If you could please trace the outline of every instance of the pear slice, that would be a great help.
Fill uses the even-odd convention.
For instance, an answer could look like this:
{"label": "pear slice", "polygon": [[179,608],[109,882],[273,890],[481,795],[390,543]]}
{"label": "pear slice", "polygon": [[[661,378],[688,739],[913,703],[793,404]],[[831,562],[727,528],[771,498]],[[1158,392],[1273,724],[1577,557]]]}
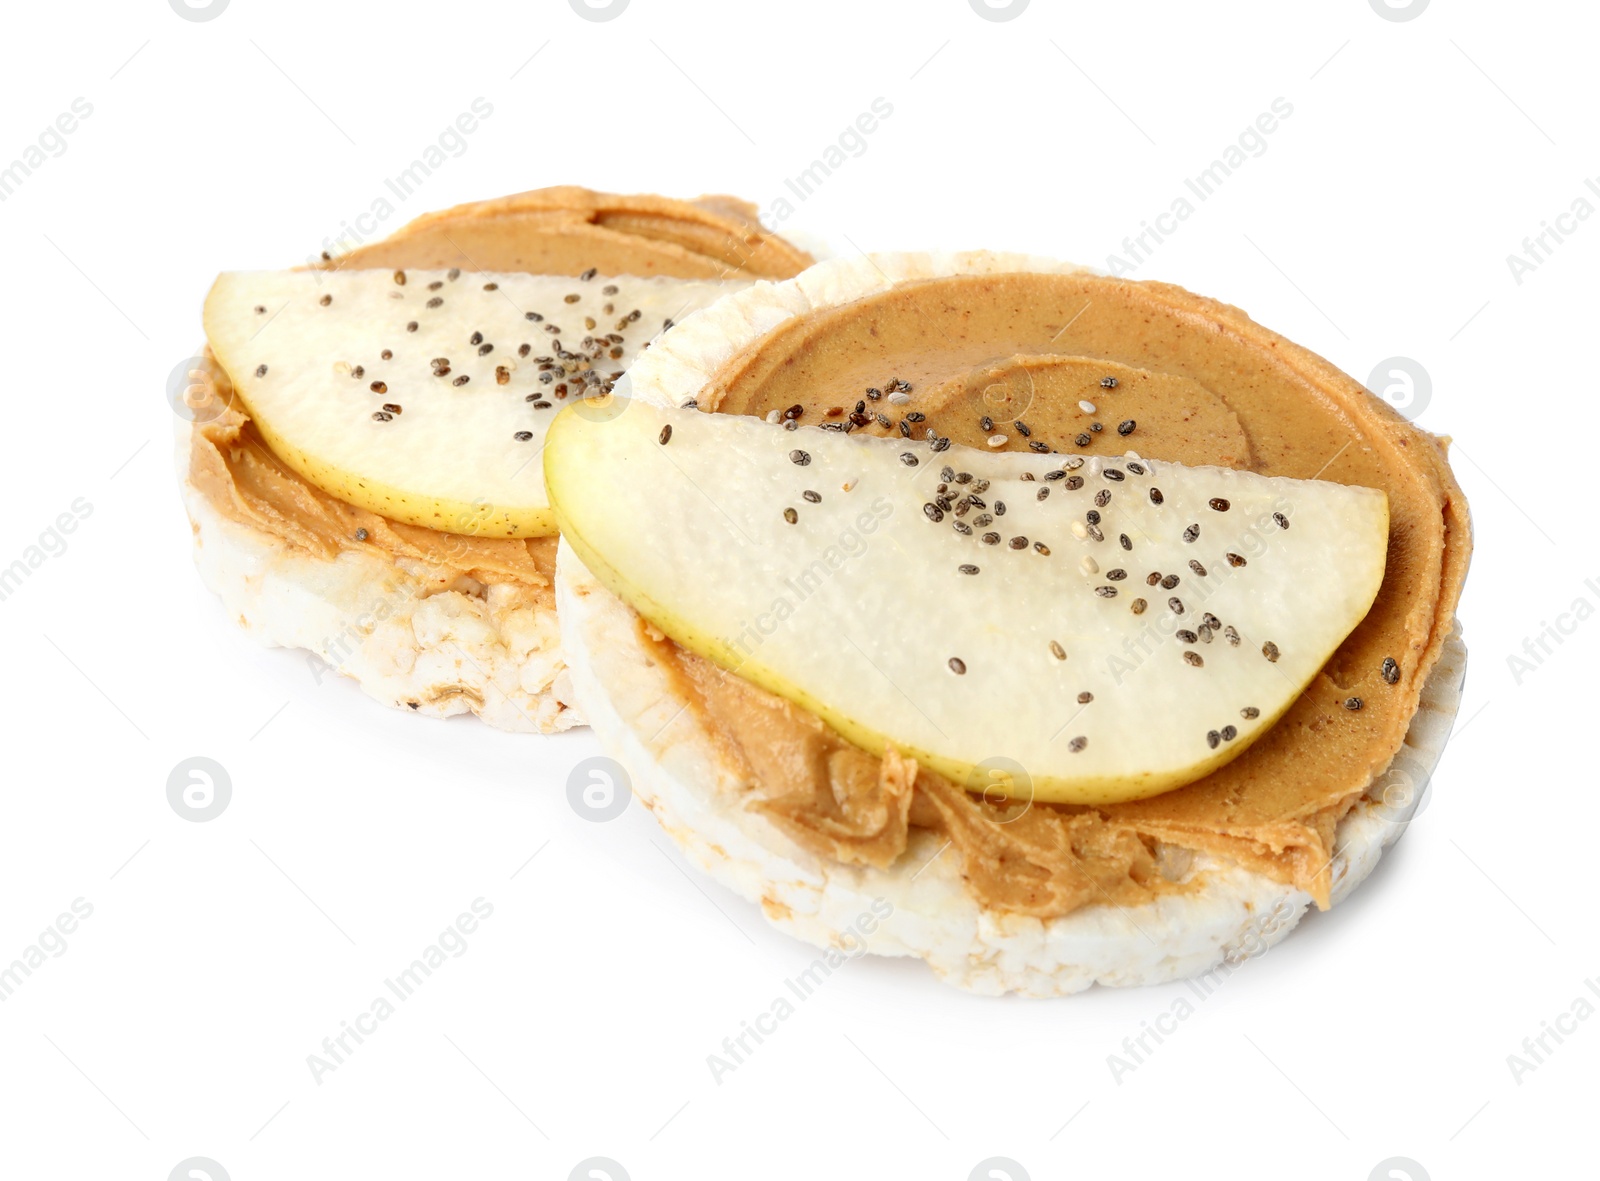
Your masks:
{"label": "pear slice", "polygon": [[525,537],[555,533],[539,459],[547,427],[565,401],[609,393],[613,382],[664,326],[749,282],[594,276],[584,278],[452,270],[227,273],[219,277],[205,301],[204,320],[209,345],[271,450],[304,478],[334,496],[403,523],[480,536]]}
{"label": "pear slice", "polygon": [[1378,490],[1145,460],[997,453],[803,427],[790,431],[755,419],[621,401],[610,418],[566,409],[551,426],[544,457],[546,480],[561,533],[599,581],[679,644],[805,708],[869,752],[895,748],[975,791],[1088,805],[1146,797],[1187,784],[1239,755],[1289,707],[1371,606],[1384,574],[1388,532],[1387,497]]}

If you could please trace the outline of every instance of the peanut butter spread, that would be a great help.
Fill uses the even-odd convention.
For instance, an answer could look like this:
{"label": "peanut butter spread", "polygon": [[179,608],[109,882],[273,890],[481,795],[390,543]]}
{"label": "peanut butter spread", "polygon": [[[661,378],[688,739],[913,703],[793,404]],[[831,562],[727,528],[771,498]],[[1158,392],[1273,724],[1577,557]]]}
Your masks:
{"label": "peanut butter spread", "polygon": [[465,205],[421,216],[389,237],[330,260],[327,265],[341,269],[409,267],[577,275],[592,267],[602,274],[709,279],[736,277],[787,279],[813,262],[809,255],[761,227],[754,206],[729,196],[704,196],[691,203],[657,196],[604,194],[573,186],[558,186]]}
{"label": "peanut butter spread", "polygon": [[984,907],[1043,917],[1099,902],[1127,905],[1177,888],[1193,852],[1214,854],[1305,890],[1328,905],[1336,824],[1398,751],[1452,622],[1471,547],[1465,501],[1447,465],[1443,442],[1402,419],[1329,363],[1254,323],[1239,310],[1167,285],[1090,276],[1030,273],[923,280],[840,307],[791,319],[732,358],[698,399],[701,410],[760,415],[799,407],[800,421],[923,439],[929,429],[962,445],[1118,456],[1131,449],[1148,458],[1379,488],[1389,495],[1391,531],[1385,580],[1371,610],[1283,719],[1240,757],[1193,784],[1147,800],[1099,807],[985,802],[894,753],[876,759],[849,744],[809,714],[663,639],[654,641],[661,659],[728,757],[747,772],[751,803],[807,849],[841,862],[889,866],[905,853],[910,829],[928,829],[950,843],[970,892]]}
{"label": "peanut butter spread", "polygon": [[[760,227],[754,207],[727,196],[703,197],[692,203],[654,196],[620,196],[564,185],[466,205],[421,217],[389,237],[327,262],[333,268],[441,268],[579,275],[592,267],[607,274],[690,278],[789,277],[812,262],[808,255]],[[393,521],[329,496],[277,459],[229,391],[219,365],[211,374],[220,415],[195,426],[191,436],[189,481],[224,515],[327,559],[346,549],[386,553],[443,590],[463,576],[485,583],[513,583],[530,591],[541,605],[554,610],[553,581],[556,538],[503,539],[472,536],[472,521],[456,521],[450,533]]]}

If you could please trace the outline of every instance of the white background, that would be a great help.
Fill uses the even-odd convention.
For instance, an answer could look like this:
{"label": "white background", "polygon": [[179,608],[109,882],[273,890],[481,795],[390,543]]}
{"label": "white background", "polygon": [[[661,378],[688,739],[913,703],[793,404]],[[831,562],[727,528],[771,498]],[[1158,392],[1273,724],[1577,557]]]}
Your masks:
{"label": "white background", "polygon": [[[0,1175],[161,1180],[184,1157],[213,1157],[235,1178],[566,1176],[581,1158],[613,1157],[632,1178],[965,1177],[982,1158],[1009,1156],[1035,1178],[1164,1175],[1365,1179],[1385,1157],[1410,1156],[1434,1178],[1545,1176],[1592,1138],[1600,1020],[1588,1020],[1520,1083],[1506,1061],[1600,976],[1593,904],[1595,625],[1585,622],[1519,679],[1507,659],[1580,598],[1600,606],[1593,486],[1596,217],[1517,282],[1505,260],[1600,177],[1590,6],[1437,2],[1413,21],[1382,20],[1366,2],[1194,4],[1035,3],[1013,21],[980,20],[965,0],[787,5],[641,0],[606,24],[580,19],[563,0],[438,5],[236,0],[217,20],[185,21],[163,0],[7,6],[0,163],[20,153],[79,96],[94,112],[0,207],[5,400],[3,566],[81,497],[93,512],[0,608],[6,723],[0,847],[0,963],[10,962],[80,896],[94,912],[0,1007]],[[199,301],[218,269],[292,265],[314,252],[480,95],[494,113],[384,228],[434,207],[554,183],[676,194],[736,192],[765,207],[878,96],[894,113],[781,227],[821,233],[840,251],[941,246],[1027,249],[1100,265],[1281,95],[1294,114],[1138,271],[1229,300],[1364,380],[1383,357],[1414,357],[1433,379],[1422,425],[1451,435],[1479,544],[1461,613],[1472,654],[1466,702],[1427,809],[1360,893],[1236,975],[1134,1072],[1114,1082],[1106,1058],[1187,994],[1179,985],[1030,1002],[968,998],[908,962],[853,962],[719,1086],[705,1060],[815,954],[685,867],[643,808],[595,825],[567,805],[567,771],[596,748],[583,732],[545,740],[399,715],[239,633],[195,577],[172,468],[165,377],[200,342]],[[495,907],[469,943],[338,1070],[314,1082],[306,1060],[477,897]],[[180,820],[165,800],[168,771],[193,754],[217,758],[232,775],[232,805],[209,824]]]}

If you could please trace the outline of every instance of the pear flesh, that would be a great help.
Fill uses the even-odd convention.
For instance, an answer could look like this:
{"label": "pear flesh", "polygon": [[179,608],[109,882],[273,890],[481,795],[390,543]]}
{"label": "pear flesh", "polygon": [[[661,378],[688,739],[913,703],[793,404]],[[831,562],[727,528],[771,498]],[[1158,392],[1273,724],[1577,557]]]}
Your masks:
{"label": "pear flesh", "polygon": [[545,493],[540,455],[548,425],[565,402],[608,395],[615,380],[665,325],[749,283],[593,276],[583,278],[453,270],[245,272],[221,275],[205,301],[204,322],[209,345],[264,439],[279,458],[311,483],[340,499],[408,524],[489,537],[543,536],[556,531]]}
{"label": "pear flesh", "polygon": [[564,410],[551,426],[544,459],[552,505],[563,535],[599,581],[682,646],[818,715],[843,736],[875,754],[890,746],[973,790],[1018,799],[1091,804],[1148,797],[1190,783],[1239,755],[1292,704],[1371,606],[1384,575],[1388,532],[1387,498],[1378,490],[1138,459],[995,453],[805,427],[789,430],[755,419],[619,401],[609,416]]}

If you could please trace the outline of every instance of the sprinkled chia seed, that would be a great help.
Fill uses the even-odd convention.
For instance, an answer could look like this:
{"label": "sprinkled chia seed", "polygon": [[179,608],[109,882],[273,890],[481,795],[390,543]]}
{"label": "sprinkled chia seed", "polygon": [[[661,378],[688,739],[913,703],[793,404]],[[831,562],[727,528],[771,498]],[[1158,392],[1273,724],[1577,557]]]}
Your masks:
{"label": "sprinkled chia seed", "polygon": [[1079,562],[1080,570],[1086,575],[1092,575],[1099,572],[1099,568],[1098,564],[1092,556],[1084,555]]}
{"label": "sprinkled chia seed", "polygon": [[1109,585],[1101,586],[1095,588],[1095,593],[1102,598],[1112,598],[1117,596],[1117,588]]}
{"label": "sprinkled chia seed", "polygon": [[1138,462],[1129,462],[1127,465],[1129,471],[1137,475],[1142,475],[1146,474],[1146,468]]}
{"label": "sprinkled chia seed", "polygon": [[319,304],[324,307],[330,306],[332,302],[332,298],[331,294],[325,294],[319,299]]}
{"label": "sprinkled chia seed", "polygon": [[957,657],[951,657],[947,663],[951,671],[957,675],[964,675],[966,671],[966,666],[964,661]]}
{"label": "sprinkled chia seed", "polygon": [[1185,629],[1180,629],[1175,634],[1176,638],[1181,642],[1187,644],[1192,644],[1197,642],[1198,638],[1195,632]]}
{"label": "sprinkled chia seed", "polygon": [[1097,542],[1104,542],[1104,532],[1096,525],[1087,525],[1086,530],[1090,538]]}
{"label": "sprinkled chia seed", "polygon": [[1086,522],[1091,525],[1099,525],[1102,519],[1101,514],[1096,510],[1091,509],[1086,512],[1085,517]]}
{"label": "sprinkled chia seed", "polygon": [[1021,550],[1027,548],[1028,544],[1028,539],[1024,536],[1015,536],[1010,539],[1008,543],[1009,548],[1016,550]]}
{"label": "sprinkled chia seed", "polygon": [[1203,667],[1204,664],[1203,657],[1197,652],[1190,650],[1183,652],[1183,658],[1186,663],[1193,667]]}
{"label": "sprinkled chia seed", "polygon": [[262,364],[257,367],[255,372],[256,378],[264,377],[268,371],[268,365]]}
{"label": "sprinkled chia seed", "polygon": [[1119,543],[1125,551],[1131,551],[1132,547],[1132,542],[1126,533],[1119,534]]}
{"label": "sprinkled chia seed", "polygon": [[1190,559],[1188,564],[1193,573],[1200,577],[1205,577],[1207,574],[1206,568],[1198,560]]}
{"label": "sprinkled chia seed", "polygon": [[1181,582],[1180,578],[1176,575],[1167,575],[1160,579],[1161,586],[1165,589],[1173,589]]}
{"label": "sprinkled chia seed", "polygon": [[1220,744],[1221,737],[1219,732],[1215,730],[1207,731],[1206,739],[1208,747],[1215,750]]}
{"label": "sprinkled chia seed", "polygon": [[798,512],[792,507],[786,507],[783,512],[783,517],[787,523],[793,524],[797,522],[798,518]]}
{"label": "sprinkled chia seed", "polygon": [[1147,609],[1147,603],[1145,599],[1141,598],[1136,598],[1131,605],[1132,613],[1136,615],[1141,614]]}
{"label": "sprinkled chia seed", "polygon": [[947,450],[951,444],[951,440],[947,437],[942,437],[934,439],[931,445],[931,450],[937,453]]}
{"label": "sprinkled chia seed", "polygon": [[811,462],[811,458],[809,454],[803,450],[796,449],[789,452],[789,458],[791,462],[799,466],[806,466]]}
{"label": "sprinkled chia seed", "polygon": [[393,417],[391,413],[380,410],[373,413],[372,417],[374,421],[383,422],[391,421]]}
{"label": "sprinkled chia seed", "polygon": [[1081,489],[1084,485],[1084,481],[1082,477],[1078,476],[1068,476],[1065,487],[1069,490],[1076,490]]}
{"label": "sprinkled chia seed", "polygon": [[906,421],[913,423],[923,423],[926,419],[926,415],[919,411],[915,411],[906,415]]}
{"label": "sprinkled chia seed", "polygon": [[531,311],[526,313],[525,314],[525,319],[530,322],[539,322],[543,320],[543,317],[541,313]]}
{"label": "sprinkled chia seed", "polygon": [[1382,663],[1381,675],[1386,684],[1393,685],[1398,682],[1400,674],[1398,663],[1391,657],[1386,657]]}
{"label": "sprinkled chia seed", "polygon": [[1026,438],[1031,437],[1031,430],[1026,424],[1019,420],[1013,421],[1013,426],[1017,433]]}
{"label": "sprinkled chia seed", "polygon": [[821,498],[820,494],[812,490],[804,490],[802,494],[803,498],[808,502],[815,504],[821,502]]}
{"label": "sprinkled chia seed", "polygon": [[1092,441],[1091,436],[1086,433],[1081,433],[1075,437],[1075,444],[1081,447],[1090,445]]}
{"label": "sprinkled chia seed", "polygon": [[1047,499],[1049,495],[1050,489],[1047,485],[1039,488],[1036,494],[1036,500],[1043,501]]}
{"label": "sprinkled chia seed", "polygon": [[1006,512],[1006,507],[1003,501],[996,500],[993,511],[994,511],[995,516],[1003,516]]}
{"label": "sprinkled chia seed", "polygon": [[898,425],[901,435],[906,438],[910,438],[912,433],[908,423],[902,420]]}
{"label": "sprinkled chia seed", "polygon": [[384,403],[382,409],[393,414],[400,414],[402,411],[402,406],[395,403]]}
{"label": "sprinkled chia seed", "polygon": [[1230,566],[1237,568],[1247,565],[1246,559],[1242,556],[1236,553],[1229,552],[1225,556]]}
{"label": "sprinkled chia seed", "polygon": [[1074,753],[1081,753],[1086,747],[1088,739],[1084,736],[1076,736],[1069,741],[1068,748],[1069,752]]}
{"label": "sprinkled chia seed", "polygon": [[972,564],[963,564],[958,567],[958,571],[962,574],[967,575],[975,575],[979,573],[979,566]]}
{"label": "sprinkled chia seed", "polygon": [[375,381],[370,384],[370,391],[381,394],[387,392],[387,386],[385,382],[381,381]]}
{"label": "sprinkled chia seed", "polygon": [[1241,643],[1241,638],[1236,628],[1231,625],[1227,625],[1223,630],[1224,639],[1232,646],[1237,646]]}
{"label": "sprinkled chia seed", "polygon": [[1162,577],[1159,572],[1151,572],[1146,579],[1146,584],[1153,587],[1161,584]]}
{"label": "sprinkled chia seed", "polygon": [[418,322],[414,321],[410,321],[406,326],[406,331],[414,333],[418,330]]}
{"label": "sprinkled chia seed", "polygon": [[355,538],[357,541],[364,542],[368,540],[369,534],[367,529],[363,527],[357,529],[355,533]]}
{"label": "sprinkled chia seed", "polygon": [[463,374],[458,376],[453,380],[452,384],[458,387],[467,384],[470,380],[470,376]]}
{"label": "sprinkled chia seed", "polygon": [[1182,534],[1182,539],[1188,543],[1192,543],[1198,538],[1200,530],[1198,524],[1197,523],[1187,526]]}
{"label": "sprinkled chia seed", "polygon": [[933,503],[925,503],[923,507],[924,514],[932,521],[936,523],[942,521],[944,517],[944,512],[939,506]]}
{"label": "sprinkled chia seed", "polygon": [[1112,497],[1110,490],[1106,489],[1102,489],[1095,494],[1094,503],[1100,507],[1104,507],[1109,504]]}
{"label": "sprinkled chia seed", "polygon": [[1087,704],[1093,702],[1093,694],[1088,691],[1082,691],[1077,696],[1077,700],[1079,704]]}
{"label": "sprinkled chia seed", "polygon": [[999,544],[1001,537],[999,533],[995,532],[987,532],[982,535],[981,540],[984,544],[991,545]]}
{"label": "sprinkled chia seed", "polygon": [[1353,712],[1361,710],[1364,704],[1363,700],[1358,696],[1350,696],[1344,702],[1344,707],[1348,710]]}
{"label": "sprinkled chia seed", "polygon": [[1114,581],[1120,581],[1125,579],[1127,575],[1126,570],[1122,568],[1115,568],[1107,572],[1107,579]]}
{"label": "sprinkled chia seed", "polygon": [[1211,498],[1209,502],[1209,507],[1215,511],[1222,512],[1228,511],[1230,507],[1230,502],[1223,498]]}
{"label": "sprinkled chia seed", "polygon": [[1118,434],[1125,437],[1131,435],[1137,427],[1136,420],[1129,419],[1121,422],[1117,428]]}
{"label": "sprinkled chia seed", "polygon": [[1112,389],[1117,388],[1118,384],[1118,379],[1113,376],[1105,376],[1100,380],[1100,384],[1103,388]]}
{"label": "sprinkled chia seed", "polygon": [[1273,520],[1277,523],[1280,528],[1285,530],[1289,528],[1289,522],[1285,515],[1280,512],[1273,513]]}
{"label": "sprinkled chia seed", "polygon": [[1152,504],[1161,505],[1164,500],[1164,496],[1159,488],[1153,487],[1149,489],[1149,498]]}
{"label": "sprinkled chia seed", "polygon": [[663,426],[658,436],[658,444],[663,445],[668,444],[672,436],[672,426],[670,423]]}
{"label": "sprinkled chia seed", "polygon": [[1049,645],[1050,650],[1053,656],[1059,660],[1065,660],[1067,655],[1064,649],[1059,642],[1052,640]]}
{"label": "sprinkled chia seed", "polygon": [[1264,643],[1262,647],[1262,653],[1269,662],[1275,663],[1279,659],[1280,651],[1277,645],[1273,642],[1269,640]]}
{"label": "sprinkled chia seed", "polygon": [[1221,736],[1224,741],[1231,742],[1237,737],[1238,732],[1236,727],[1231,725],[1224,726],[1221,732]]}
{"label": "sprinkled chia seed", "polygon": [[1260,714],[1259,708],[1252,706],[1246,706],[1241,709],[1241,716],[1249,721],[1258,718]]}
{"label": "sprinkled chia seed", "polygon": [[513,436],[514,440],[523,442],[528,441],[533,437],[531,432],[527,431],[517,431]]}

